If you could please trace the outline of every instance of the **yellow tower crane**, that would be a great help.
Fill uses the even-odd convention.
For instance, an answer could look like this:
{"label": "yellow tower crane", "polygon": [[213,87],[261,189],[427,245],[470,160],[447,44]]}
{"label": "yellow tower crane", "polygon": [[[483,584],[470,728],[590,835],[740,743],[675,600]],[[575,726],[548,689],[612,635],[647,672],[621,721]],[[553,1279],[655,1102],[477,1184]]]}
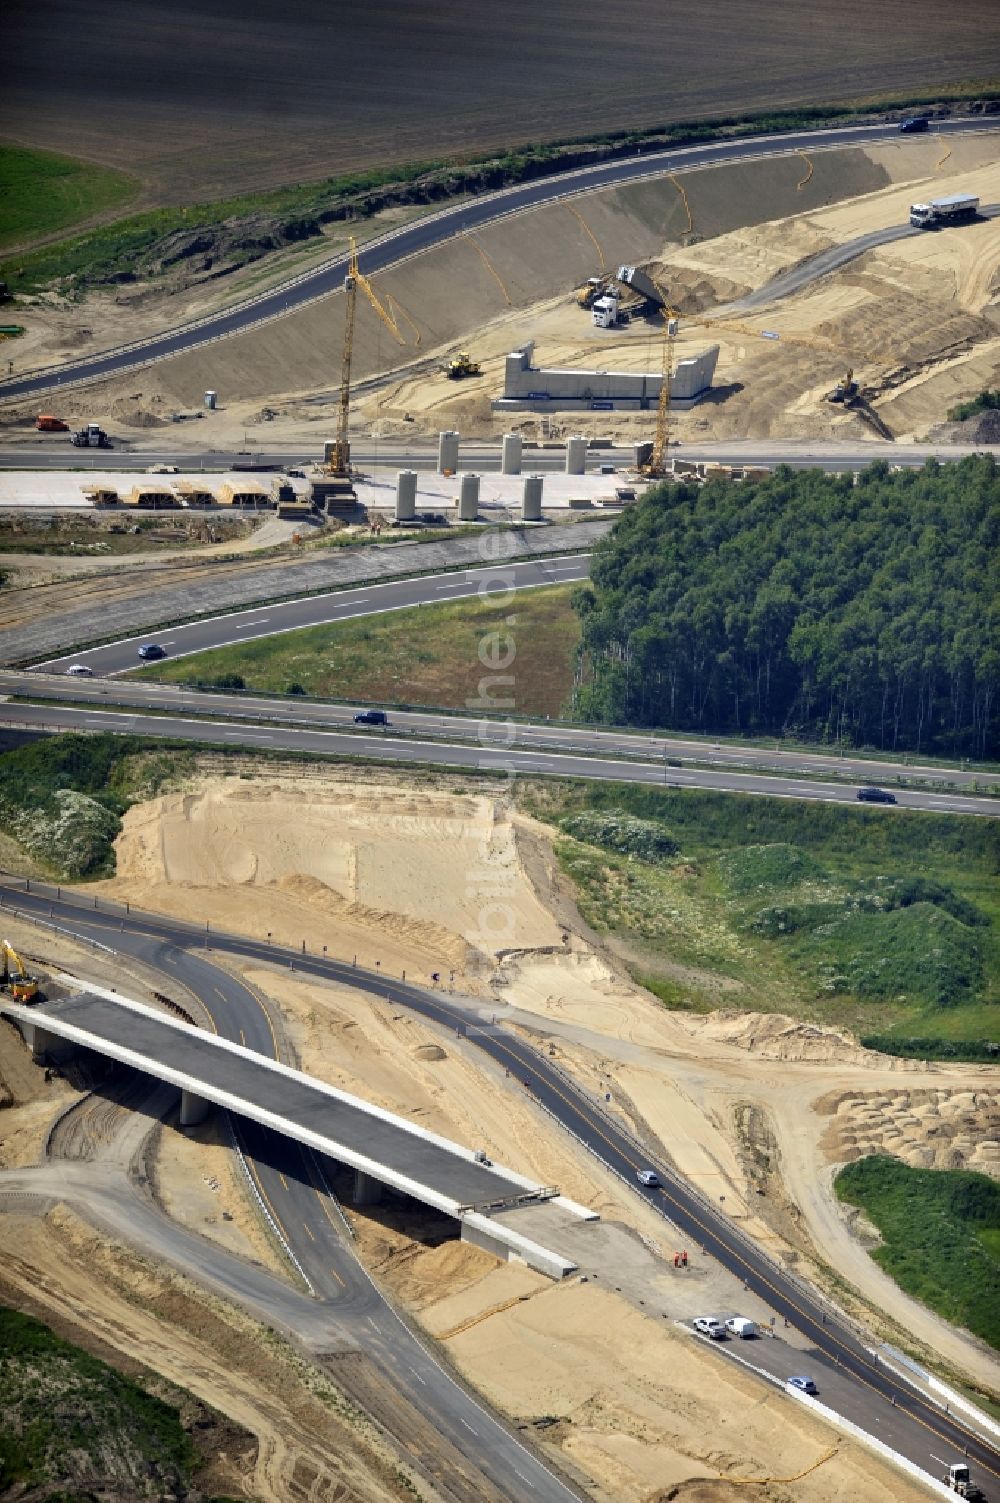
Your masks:
{"label": "yellow tower crane", "polygon": [[346,477],[350,476],[350,446],[348,434],[350,410],[351,380],[357,289],[361,288],[374,311],[400,345],[405,345],[406,341],[393,312],[382,304],[371,284],[359,268],[356,242],[351,236],[349,262],[344,284],[346,297],[345,326],[337,432],[328,467],[330,474]]}
{"label": "yellow tower crane", "polygon": [[649,460],[642,468],[642,473],[652,478],[660,478],[666,474],[666,461],[670,438],[670,397],[674,358],[674,348],[678,327],[678,311],[668,303],[665,294],[661,310],[664,320],[662,355],[661,381],[653,446]]}

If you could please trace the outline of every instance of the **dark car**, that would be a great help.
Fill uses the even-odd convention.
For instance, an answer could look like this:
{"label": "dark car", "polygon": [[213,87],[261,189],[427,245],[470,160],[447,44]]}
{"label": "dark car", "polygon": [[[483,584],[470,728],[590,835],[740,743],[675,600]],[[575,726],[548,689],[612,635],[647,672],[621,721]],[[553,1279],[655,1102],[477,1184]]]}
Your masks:
{"label": "dark car", "polygon": [[926,131],[929,127],[929,121],[928,117],[922,116],[909,117],[900,122],[899,129],[900,133],[913,133]]}
{"label": "dark car", "polygon": [[388,725],[388,717],[385,711],[378,710],[367,710],[355,714],[353,718],[355,724],[360,725],[373,725],[384,726]]}
{"label": "dark car", "polygon": [[158,644],[152,643],[139,646],[138,653],[139,657],[145,660],[153,660],[165,658],[166,654],[165,649]]}
{"label": "dark car", "polygon": [[897,800],[893,793],[875,786],[861,787],[857,793],[857,800],[865,802],[896,805]]}

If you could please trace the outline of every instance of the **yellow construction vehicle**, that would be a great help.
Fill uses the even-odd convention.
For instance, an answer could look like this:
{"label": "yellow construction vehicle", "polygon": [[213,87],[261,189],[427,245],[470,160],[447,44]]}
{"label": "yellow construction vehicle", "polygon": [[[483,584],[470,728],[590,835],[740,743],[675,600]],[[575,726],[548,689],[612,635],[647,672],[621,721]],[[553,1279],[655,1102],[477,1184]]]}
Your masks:
{"label": "yellow construction vehicle", "polygon": [[467,351],[461,351],[450,361],[446,368],[446,373],[449,379],[458,380],[466,377],[477,376],[481,374],[481,364],[473,361]]}
{"label": "yellow construction vehicle", "polygon": [[394,314],[382,304],[369,281],[359,269],[356,241],[351,236],[349,262],[344,284],[346,296],[345,327],[337,433],[326,471],[335,476],[350,477],[350,447],[348,433],[350,409],[351,376],[357,292],[359,285],[377,315],[400,345],[406,343]]}
{"label": "yellow construction vehicle", "polygon": [[655,435],[650,459],[641,467],[641,473],[650,478],[662,478],[667,472],[666,463],[670,437],[670,391],[673,372],[674,346],[678,329],[678,312],[664,300],[661,311],[664,317],[663,348],[661,378]]}
{"label": "yellow construction vehicle", "polygon": [[30,1002],[38,995],[38,979],[27,971],[21,958],[6,939],[0,942],[3,959],[3,968],[0,974],[0,984],[9,991],[14,1000],[21,1002]]}
{"label": "yellow construction vehicle", "polygon": [[844,377],[833,390],[828,393],[826,400],[832,403],[851,405],[859,397],[859,384],[853,377],[853,369],[848,369]]}

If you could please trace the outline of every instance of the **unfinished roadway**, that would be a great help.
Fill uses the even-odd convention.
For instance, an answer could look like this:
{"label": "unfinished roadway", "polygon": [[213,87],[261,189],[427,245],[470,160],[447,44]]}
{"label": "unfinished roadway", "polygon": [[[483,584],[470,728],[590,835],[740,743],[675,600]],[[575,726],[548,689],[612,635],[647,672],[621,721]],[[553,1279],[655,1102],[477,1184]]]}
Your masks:
{"label": "unfinished roadway", "polygon": [[[473,1044],[511,1072],[512,1089],[528,1088],[539,1103],[607,1166],[632,1183],[638,1193],[686,1237],[733,1272],[780,1317],[784,1316],[810,1343],[803,1356],[842,1416],[928,1473],[936,1470],[934,1455],[943,1447],[970,1456],[980,1477],[1000,1485],[1000,1452],[979,1426],[965,1422],[879,1359],[863,1338],[791,1272],[777,1265],[715,1206],[630,1135],[523,1038],[481,1020],[478,1007],[461,998],[425,993],[418,987],[319,956],[304,955],[234,935],[212,933],[211,946],[216,952],[293,966],[305,975],[348,983],[465,1034]],[[0,882],[0,904],[27,919],[36,916],[68,932],[151,959],[163,953],[197,960],[206,935],[186,924],[100,902],[88,909],[86,899],[22,882]],[[635,1185],[636,1168],[652,1164],[662,1185],[648,1190]],[[552,1474],[546,1473],[546,1491],[511,1488],[513,1498],[551,1497]],[[779,1369],[771,1379],[781,1384],[787,1375]]]}
{"label": "unfinished roadway", "polygon": [[[194,1126],[206,1116],[209,1102],[268,1128],[354,1170],[356,1204],[375,1204],[387,1186],[458,1221],[464,1239],[504,1257],[516,1257],[549,1277],[561,1278],[575,1270],[572,1261],[518,1232],[515,1225],[493,1221],[494,1214],[526,1207],[579,1215],[584,1221],[598,1218],[559,1195],[557,1187],[545,1187],[391,1113],[249,1049],[104,989],[91,988],[33,1006],[0,1000],[0,1012],[19,1025],[38,1063],[57,1059],[65,1050],[87,1049],[181,1088],[180,1125]],[[544,1236],[547,1218],[534,1217],[535,1232]],[[551,1225],[557,1237],[559,1215]]]}

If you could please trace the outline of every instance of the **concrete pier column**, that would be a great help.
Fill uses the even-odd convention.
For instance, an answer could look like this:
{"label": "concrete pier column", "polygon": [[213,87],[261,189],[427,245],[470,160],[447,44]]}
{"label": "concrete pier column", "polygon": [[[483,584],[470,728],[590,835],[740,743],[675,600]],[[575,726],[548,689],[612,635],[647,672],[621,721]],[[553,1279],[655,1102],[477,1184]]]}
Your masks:
{"label": "concrete pier column", "polygon": [[480,477],[476,474],[466,474],[461,477],[458,521],[475,521],[478,515],[478,509],[480,482]]}
{"label": "concrete pier column", "polygon": [[208,1101],[193,1092],[182,1088],[179,1118],[179,1127],[184,1128],[197,1126],[205,1120],[209,1113],[211,1105]]}
{"label": "concrete pier column", "polygon": [[32,1062],[39,1065],[58,1057],[65,1058],[72,1053],[73,1046],[65,1040],[46,1029],[39,1023],[24,1023],[20,1025],[26,1045],[31,1052]]}
{"label": "concrete pier column", "polygon": [[581,436],[574,436],[567,439],[565,467],[565,474],[577,475],[585,473],[588,438]]}
{"label": "concrete pier column", "polygon": [[417,480],[417,475],[415,471],[406,470],[397,473],[396,504],[395,514],[397,521],[411,521],[415,515]]}
{"label": "concrete pier column", "polygon": [[523,485],[522,508],[522,519],[526,522],[536,522],[542,520],[542,501],[543,479],[542,475],[530,475],[525,478]]}
{"label": "concrete pier column", "polygon": [[460,435],[458,431],[448,430],[439,433],[438,469],[440,473],[455,473],[458,467]]}
{"label": "concrete pier column", "polygon": [[353,1203],[357,1206],[362,1206],[378,1204],[383,1199],[384,1187],[381,1182],[361,1170],[356,1168],[354,1178]]}
{"label": "concrete pier column", "polygon": [[503,435],[502,444],[501,470],[504,475],[515,475],[521,473],[522,453],[522,439],[520,435],[514,434]]}

